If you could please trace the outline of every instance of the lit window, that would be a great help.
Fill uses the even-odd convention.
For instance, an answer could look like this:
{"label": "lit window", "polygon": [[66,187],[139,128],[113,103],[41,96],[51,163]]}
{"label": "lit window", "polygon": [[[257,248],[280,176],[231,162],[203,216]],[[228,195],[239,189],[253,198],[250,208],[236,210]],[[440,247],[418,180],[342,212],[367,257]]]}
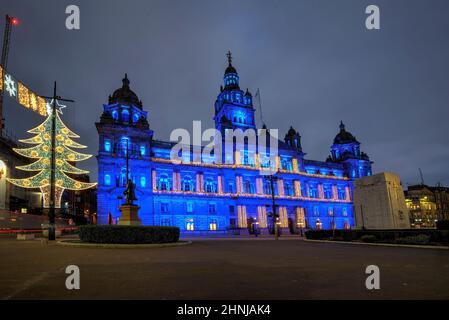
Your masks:
{"label": "lit window", "polygon": [[186,230],[190,231],[194,231],[194,224],[193,219],[190,219],[186,224]]}
{"label": "lit window", "polygon": [[144,176],[143,175],[140,179],[140,184],[142,188],[145,188],[146,186],[146,177]]}
{"label": "lit window", "polygon": [[108,174],[107,173],[104,177],[104,181],[105,185],[109,186],[111,183],[111,176]]}
{"label": "lit window", "polygon": [[127,150],[131,148],[129,140],[129,138],[125,137],[124,136],[121,140],[121,151],[122,155],[126,155],[127,154]]}
{"label": "lit window", "polygon": [[183,191],[190,192],[188,191],[193,191],[193,185],[191,176],[185,176],[183,180],[183,186],[182,184],[183,190]]}
{"label": "lit window", "polygon": [[146,149],[144,145],[141,145],[140,148],[140,154],[141,156],[145,156],[146,153]]}
{"label": "lit window", "polygon": [[130,118],[129,111],[127,109],[123,109],[125,110],[122,110],[122,121],[125,122],[129,122]]}
{"label": "lit window", "polygon": [[193,211],[193,202],[190,201],[186,203],[186,209],[188,213],[192,213]]}
{"label": "lit window", "polygon": [[109,140],[105,140],[104,143],[104,151],[109,152],[111,151],[111,141]]}
{"label": "lit window", "polygon": [[114,120],[118,120],[118,113],[115,109],[113,112],[112,110],[112,117]]}
{"label": "lit window", "polygon": [[213,219],[215,220],[211,220],[210,223],[210,230],[212,231],[216,231],[217,229],[217,224],[218,226],[217,221],[218,220]]}
{"label": "lit window", "polygon": [[166,191],[164,190],[169,190],[169,183],[167,175],[162,175],[159,180],[159,190]]}
{"label": "lit window", "polygon": [[139,114],[138,113],[134,113],[133,116],[133,122],[136,123],[139,119]]}

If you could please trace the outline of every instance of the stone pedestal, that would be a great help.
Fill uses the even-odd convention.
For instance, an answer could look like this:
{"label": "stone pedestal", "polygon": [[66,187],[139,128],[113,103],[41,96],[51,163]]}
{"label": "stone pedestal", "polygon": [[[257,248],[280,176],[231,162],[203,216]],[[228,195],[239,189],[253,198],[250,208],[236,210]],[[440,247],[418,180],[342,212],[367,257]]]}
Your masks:
{"label": "stone pedestal", "polygon": [[260,228],[259,231],[261,235],[269,235],[270,233],[268,228]]}
{"label": "stone pedestal", "polygon": [[142,225],[141,221],[138,216],[138,211],[140,207],[136,205],[130,205],[126,204],[121,206],[120,205],[119,209],[121,212],[121,217],[118,223],[118,225],[138,226]]}

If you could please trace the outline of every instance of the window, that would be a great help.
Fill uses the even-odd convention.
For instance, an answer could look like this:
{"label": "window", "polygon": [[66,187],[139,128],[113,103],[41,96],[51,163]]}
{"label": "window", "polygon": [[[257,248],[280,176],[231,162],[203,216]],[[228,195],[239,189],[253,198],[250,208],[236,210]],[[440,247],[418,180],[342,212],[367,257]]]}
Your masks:
{"label": "window", "polygon": [[138,113],[134,113],[133,116],[133,121],[134,123],[138,122],[138,121],[140,117]]}
{"label": "window", "polygon": [[264,187],[264,193],[266,194],[270,194],[271,196],[271,186],[270,182],[265,182]]}
{"label": "window", "polygon": [[147,177],[143,176],[140,178],[140,186],[143,188],[147,187],[146,186],[146,178]]}
{"label": "window", "polygon": [[112,117],[114,120],[118,120],[118,113],[115,109],[113,112],[112,110]]}
{"label": "window", "polygon": [[205,184],[205,190],[207,193],[211,193],[215,192],[215,183],[214,183],[212,178],[207,178]]}
{"label": "window", "polygon": [[126,168],[127,167],[123,167],[121,170],[120,177],[120,182],[121,186],[125,187],[127,183]]}
{"label": "window", "polygon": [[229,183],[228,186],[228,193],[234,193],[234,190],[233,183]]}
{"label": "window", "polygon": [[191,175],[190,177],[189,175],[184,177],[182,186],[183,190],[188,192],[190,191],[194,191],[193,186]]}
{"label": "window", "polygon": [[319,209],[316,205],[314,208],[313,206],[313,215],[315,216],[319,216]]}
{"label": "window", "polygon": [[193,202],[190,201],[186,203],[186,210],[188,213],[192,213],[193,211]]}
{"label": "window", "polygon": [[140,148],[140,154],[141,156],[145,156],[146,154],[146,149],[145,145],[141,145]]}
{"label": "window", "polygon": [[171,222],[170,218],[163,218],[165,219],[161,219],[161,221],[160,225],[163,226],[171,226]]}
{"label": "window", "polygon": [[104,141],[104,151],[107,152],[111,152],[111,141],[107,139],[107,140]]}
{"label": "window", "polygon": [[290,183],[286,182],[284,182],[284,194],[287,196],[291,196],[292,194],[292,189]]}
{"label": "window", "polygon": [[229,207],[229,211],[230,215],[234,215],[235,213],[235,209],[233,205],[230,205]]}
{"label": "window", "polygon": [[209,206],[209,211],[208,209],[209,214],[215,214],[216,212],[216,204],[214,203],[210,203]]}
{"label": "window", "polygon": [[168,176],[165,174],[163,174],[159,179],[159,190],[164,191],[169,190],[169,183]]}
{"label": "window", "polygon": [[163,213],[167,213],[169,212],[169,208],[168,203],[161,203],[161,212]]}
{"label": "window", "polygon": [[250,194],[253,193],[253,188],[251,183],[250,180],[245,180],[244,185],[244,193]]}
{"label": "window", "polygon": [[314,198],[318,198],[318,191],[316,187],[309,186],[309,197]]}
{"label": "window", "polygon": [[348,216],[347,208],[345,206],[342,210],[342,215],[346,217],[347,216]]}
{"label": "window", "polygon": [[211,231],[216,231],[217,229],[217,224],[218,226],[217,220],[213,219],[214,220],[210,220],[210,224],[209,227]]}
{"label": "window", "polygon": [[330,186],[324,186],[324,195],[325,199],[331,199],[332,197],[332,190]]}
{"label": "window", "polygon": [[334,211],[332,207],[329,207],[328,210],[328,214],[329,216],[333,216],[334,215]]}
{"label": "window", "polygon": [[124,156],[126,156],[128,149],[131,149],[130,142],[129,138],[125,137],[122,137],[121,139],[120,146],[121,150],[121,154]]}
{"label": "window", "polygon": [[122,121],[125,122],[129,122],[130,118],[130,115],[128,110],[127,109],[123,109],[125,110],[122,110]]}
{"label": "window", "polygon": [[193,219],[191,219],[187,221],[186,226],[186,230],[190,231],[194,231],[194,224]]}
{"label": "window", "polygon": [[107,173],[104,177],[104,184],[108,186],[111,184],[111,176],[108,174]]}
{"label": "window", "polygon": [[338,191],[338,198],[341,200],[345,200],[346,196],[346,192],[344,188],[339,188]]}
{"label": "window", "polygon": [[322,228],[322,223],[319,218],[318,220],[317,218],[316,223],[316,228],[317,230],[321,230]]}

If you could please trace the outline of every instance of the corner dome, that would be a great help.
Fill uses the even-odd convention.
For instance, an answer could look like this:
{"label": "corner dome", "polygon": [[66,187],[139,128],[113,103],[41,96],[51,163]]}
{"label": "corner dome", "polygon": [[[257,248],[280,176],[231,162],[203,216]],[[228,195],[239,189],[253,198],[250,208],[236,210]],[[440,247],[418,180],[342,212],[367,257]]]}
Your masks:
{"label": "corner dome", "polygon": [[334,144],[341,144],[358,143],[358,142],[354,136],[349,132],[345,130],[345,126],[341,120],[340,127],[340,132],[335,136],[334,140]]}
{"label": "corner dome", "polygon": [[116,90],[115,90],[113,94],[109,96],[109,104],[113,104],[118,103],[126,105],[134,105],[142,109],[142,103],[139,99],[137,95],[130,89],[129,85],[130,81],[125,73],[125,77],[126,78],[122,79],[122,87]]}

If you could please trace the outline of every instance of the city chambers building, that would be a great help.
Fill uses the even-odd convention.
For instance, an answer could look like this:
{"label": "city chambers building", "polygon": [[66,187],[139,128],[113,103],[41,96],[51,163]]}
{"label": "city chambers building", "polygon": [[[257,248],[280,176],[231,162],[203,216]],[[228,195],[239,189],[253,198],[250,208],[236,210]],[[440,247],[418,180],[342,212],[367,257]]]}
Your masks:
{"label": "city chambers building", "polygon": [[[231,229],[242,232],[256,228],[263,233],[273,229],[272,208],[272,196],[273,192],[278,224],[283,232],[296,232],[302,228],[325,229],[348,229],[354,226],[353,201],[353,181],[360,177],[371,175],[371,162],[368,156],[360,150],[360,144],[342,122],[331,147],[330,154],[325,162],[306,159],[301,144],[301,135],[292,127],[288,130],[283,141],[279,140],[276,161],[277,171],[271,188],[271,181],[261,174],[262,160],[269,155],[251,151],[246,148],[234,148],[232,163],[217,164],[205,158],[198,161],[188,161],[176,163],[170,160],[170,152],[175,143],[153,139],[153,132],[150,128],[148,116],[139,98],[130,88],[130,82],[126,74],[121,88],[114,91],[103,108],[100,120],[96,125],[99,134],[98,169],[98,222],[104,224],[120,219],[119,207],[124,203],[123,194],[127,180],[127,161],[129,170],[129,177],[135,185],[136,204],[140,207],[139,216],[144,225],[178,226],[182,232],[225,232]],[[224,74],[224,83],[221,87],[214,105],[215,128],[221,132],[229,129],[256,130],[253,97],[249,90],[241,91],[238,73],[229,56],[228,65]],[[188,158],[193,159],[191,153]]]}

